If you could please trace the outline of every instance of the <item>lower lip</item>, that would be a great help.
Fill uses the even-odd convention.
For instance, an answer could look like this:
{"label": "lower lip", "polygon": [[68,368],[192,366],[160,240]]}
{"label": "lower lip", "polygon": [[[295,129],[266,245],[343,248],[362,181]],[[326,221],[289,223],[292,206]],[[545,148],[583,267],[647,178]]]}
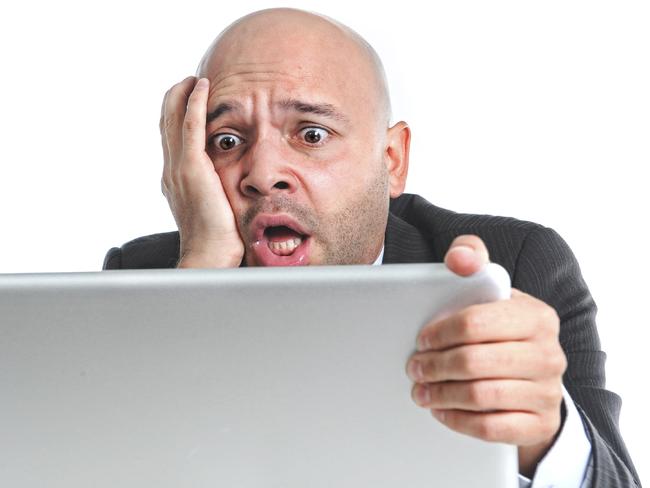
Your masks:
{"label": "lower lip", "polygon": [[311,237],[304,238],[299,246],[294,251],[291,255],[283,256],[275,255],[268,246],[268,239],[264,237],[250,246],[254,257],[255,264],[259,266],[300,266],[309,264],[309,256]]}

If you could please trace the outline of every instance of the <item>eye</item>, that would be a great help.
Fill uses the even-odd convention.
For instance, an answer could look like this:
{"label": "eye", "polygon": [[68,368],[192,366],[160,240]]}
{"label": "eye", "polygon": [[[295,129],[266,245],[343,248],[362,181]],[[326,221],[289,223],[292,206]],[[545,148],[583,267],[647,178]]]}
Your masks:
{"label": "eye", "polygon": [[224,133],[222,134],[218,134],[213,137],[211,143],[216,146],[217,150],[227,151],[243,143],[243,140],[239,137],[233,134]]}
{"label": "eye", "polygon": [[303,139],[307,143],[313,145],[317,145],[321,144],[330,135],[327,130],[319,127],[307,127],[299,131]]}

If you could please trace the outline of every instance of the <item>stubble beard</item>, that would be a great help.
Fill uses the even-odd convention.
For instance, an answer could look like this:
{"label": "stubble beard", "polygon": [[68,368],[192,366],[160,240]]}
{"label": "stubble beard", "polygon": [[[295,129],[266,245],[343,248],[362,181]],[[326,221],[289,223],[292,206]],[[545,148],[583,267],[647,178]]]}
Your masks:
{"label": "stubble beard", "polygon": [[[321,217],[311,208],[296,202],[285,194],[274,195],[268,199],[258,201],[255,205],[246,211],[241,220],[240,229],[249,229],[251,221],[260,213],[287,213],[295,218],[310,231],[310,236],[319,246],[320,256],[317,262],[311,262],[311,264],[333,265],[350,264],[372,264],[379,254],[384,238],[389,207],[388,176],[382,165],[369,181],[365,188],[356,192],[359,196],[337,211],[326,214]],[[252,236],[245,236],[245,242],[251,243]],[[252,265],[247,256],[245,259],[248,266]]]}
{"label": "stubble beard", "polygon": [[387,175],[378,170],[365,189],[360,189],[358,193],[359,197],[334,214],[328,215],[323,218],[323,227],[327,230],[321,240],[323,247],[323,264],[371,264],[376,258],[379,253],[384,239],[389,203]]}

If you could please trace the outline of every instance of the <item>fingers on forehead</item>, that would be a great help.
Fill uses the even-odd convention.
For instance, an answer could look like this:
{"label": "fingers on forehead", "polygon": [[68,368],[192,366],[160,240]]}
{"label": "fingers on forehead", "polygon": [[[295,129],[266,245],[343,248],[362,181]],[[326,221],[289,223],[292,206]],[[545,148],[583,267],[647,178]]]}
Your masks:
{"label": "fingers on forehead", "polygon": [[184,149],[191,151],[202,151],[205,146],[205,134],[206,112],[207,94],[208,84],[196,85],[190,95],[187,104],[187,110],[182,128]]}
{"label": "fingers on forehead", "polygon": [[187,100],[195,85],[197,80],[195,76],[190,76],[176,84],[166,92],[163,103],[163,109],[167,114],[171,111],[176,111],[181,107],[184,109],[187,103]]}
{"label": "fingers on forehead", "polygon": [[189,77],[176,84],[165,93],[161,110],[160,131],[168,140],[170,144],[175,145],[178,138],[177,132],[186,113],[188,98],[194,87],[195,83],[195,77]]}

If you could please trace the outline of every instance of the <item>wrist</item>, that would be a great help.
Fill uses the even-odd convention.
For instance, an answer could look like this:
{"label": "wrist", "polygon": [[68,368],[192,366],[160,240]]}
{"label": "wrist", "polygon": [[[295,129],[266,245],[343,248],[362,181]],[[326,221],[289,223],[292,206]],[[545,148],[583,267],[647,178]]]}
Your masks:
{"label": "wrist", "polygon": [[518,446],[519,470],[520,474],[532,480],[534,477],[537,466],[552,446],[555,439],[554,438],[549,441],[535,445],[527,446]]}
{"label": "wrist", "polygon": [[243,253],[233,252],[223,252],[217,253],[211,252],[191,251],[181,252],[181,256],[177,263],[176,268],[180,269],[193,268],[234,268],[240,266],[243,258]]}
{"label": "wrist", "polygon": [[566,417],[566,406],[563,398],[560,407],[559,418],[559,426],[556,432],[550,439],[535,445],[522,446],[518,446],[519,468],[519,473],[529,479],[533,479],[538,465],[554,445],[562,430]]}
{"label": "wrist", "polygon": [[177,268],[232,268],[240,266],[244,255],[244,247],[242,241],[232,242],[231,240],[219,239],[205,239],[186,241],[181,236],[180,249],[180,257],[176,265]]}

